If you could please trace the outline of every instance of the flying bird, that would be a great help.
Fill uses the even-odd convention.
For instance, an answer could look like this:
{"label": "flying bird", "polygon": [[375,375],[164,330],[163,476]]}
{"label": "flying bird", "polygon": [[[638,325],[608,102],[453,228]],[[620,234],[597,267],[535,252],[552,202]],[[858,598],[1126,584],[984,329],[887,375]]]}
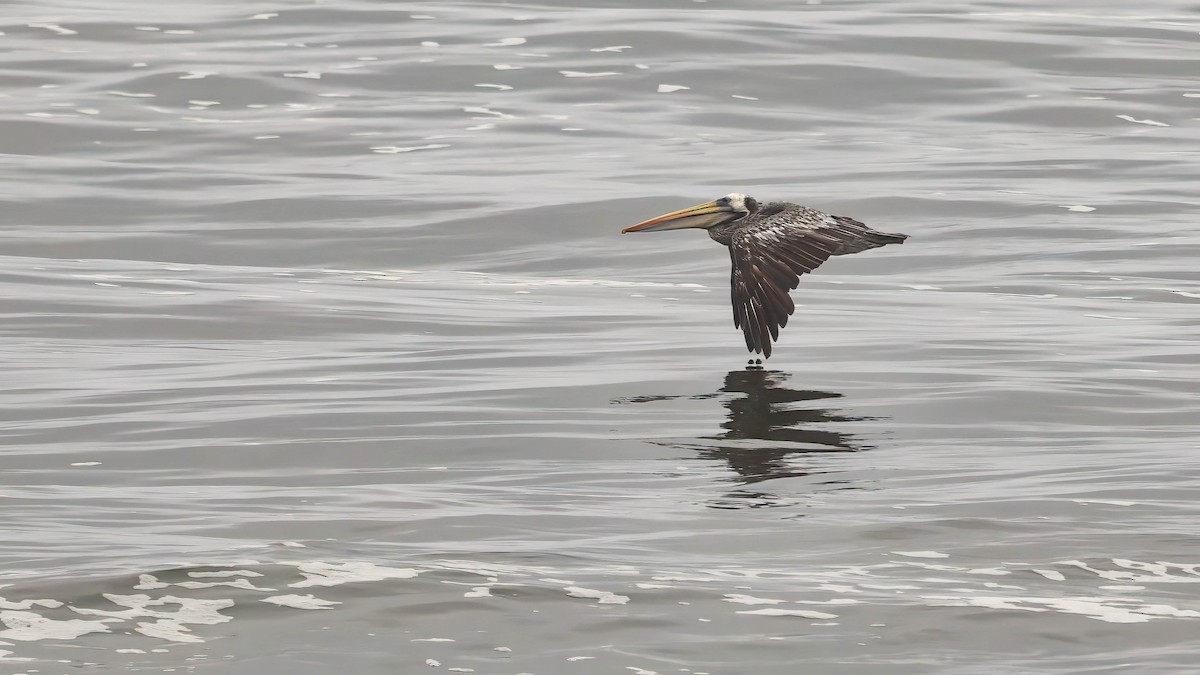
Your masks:
{"label": "flying bird", "polygon": [[658,216],[623,229],[621,233],[660,231],[690,228],[705,229],[713,240],[728,247],[732,262],[731,286],[734,324],[743,330],[748,351],[770,358],[772,345],[796,308],[788,292],[798,286],[800,276],[813,271],[831,256],[850,254],[891,244],[903,243],[908,235],[879,232],[852,218],[827,214],[809,207],[788,202],[761,203],[745,194],[731,193],[719,199]]}

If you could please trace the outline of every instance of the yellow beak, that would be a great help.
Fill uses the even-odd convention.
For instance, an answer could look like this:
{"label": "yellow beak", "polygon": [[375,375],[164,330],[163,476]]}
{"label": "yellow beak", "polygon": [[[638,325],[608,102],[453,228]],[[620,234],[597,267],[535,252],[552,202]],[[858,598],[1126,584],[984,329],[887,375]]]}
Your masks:
{"label": "yellow beak", "polygon": [[622,234],[632,232],[659,231],[692,228],[701,228],[706,229],[731,220],[737,214],[725,200],[707,202],[691,207],[668,213],[649,219],[623,229]]}

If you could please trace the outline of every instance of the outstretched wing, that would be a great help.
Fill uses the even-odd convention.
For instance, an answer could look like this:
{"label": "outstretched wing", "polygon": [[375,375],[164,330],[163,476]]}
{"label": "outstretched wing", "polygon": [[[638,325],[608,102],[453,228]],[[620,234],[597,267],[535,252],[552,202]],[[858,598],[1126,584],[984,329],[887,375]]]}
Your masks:
{"label": "outstretched wing", "polygon": [[849,233],[834,217],[816,213],[818,217],[797,222],[789,218],[763,222],[735,232],[729,245],[732,262],[731,286],[734,323],[743,330],[748,350],[771,356],[772,344],[796,307],[787,293],[798,285],[800,275],[811,272],[823,263],[840,248]]}

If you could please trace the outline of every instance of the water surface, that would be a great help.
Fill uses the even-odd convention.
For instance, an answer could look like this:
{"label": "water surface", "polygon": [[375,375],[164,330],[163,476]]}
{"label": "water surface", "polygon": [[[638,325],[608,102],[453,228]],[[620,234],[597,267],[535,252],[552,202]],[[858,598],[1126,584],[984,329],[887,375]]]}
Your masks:
{"label": "water surface", "polygon": [[[1200,546],[1196,541],[1199,236],[1195,228],[1200,90],[1194,65],[1200,20],[1190,2],[1073,4],[825,2],[388,3],[350,0],[301,4],[14,3],[0,23],[0,168],[5,186],[0,224],[0,500],[7,524],[0,552],[0,672],[413,673],[976,673],[1191,672],[1200,608]],[[912,236],[906,245],[831,260],[794,292],[798,310],[764,370],[750,371],[728,308],[728,255],[698,232],[618,236],[635,221],[736,190],[764,199],[791,199]]]}

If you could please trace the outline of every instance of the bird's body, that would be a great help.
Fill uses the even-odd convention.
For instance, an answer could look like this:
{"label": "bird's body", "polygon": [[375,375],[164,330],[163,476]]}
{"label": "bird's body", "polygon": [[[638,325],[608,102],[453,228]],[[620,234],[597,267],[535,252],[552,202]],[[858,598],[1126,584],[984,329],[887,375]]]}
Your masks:
{"label": "bird's body", "polygon": [[849,254],[904,241],[908,235],[878,232],[851,218],[827,214],[812,208],[788,202],[761,203],[745,195],[734,193],[715,201],[659,216],[622,230],[628,232],[691,228],[705,228],[712,240],[729,247],[732,264],[731,284],[734,324],[743,330],[748,350],[769,357],[774,342],[796,307],[788,293],[798,285],[800,276],[813,271],[831,256]]}

